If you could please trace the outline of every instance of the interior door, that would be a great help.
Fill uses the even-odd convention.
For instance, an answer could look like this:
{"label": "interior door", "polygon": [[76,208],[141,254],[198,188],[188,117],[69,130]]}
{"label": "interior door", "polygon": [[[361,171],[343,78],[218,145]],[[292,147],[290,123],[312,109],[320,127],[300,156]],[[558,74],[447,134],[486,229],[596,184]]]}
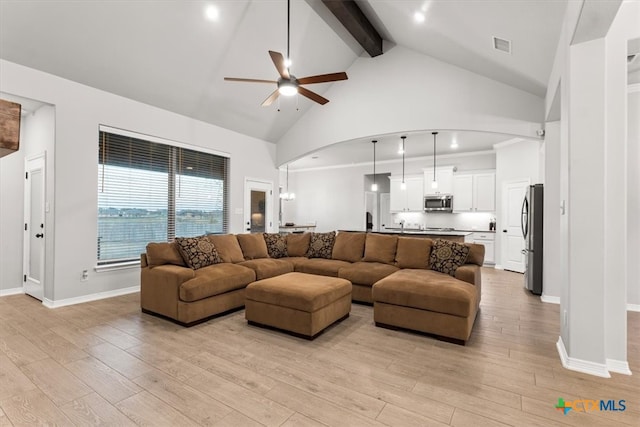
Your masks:
{"label": "interior door", "polygon": [[43,154],[25,161],[24,221],[25,225],[24,235],[23,276],[24,280],[23,287],[25,293],[42,301],[44,296],[45,248],[46,231],[44,227],[45,223],[45,157]]}
{"label": "interior door", "polygon": [[525,249],[525,241],[522,230],[522,206],[525,195],[529,185],[529,180],[523,180],[506,183],[503,192],[503,207],[502,246],[502,258],[504,269],[521,273],[525,272],[525,256],[522,251]]}
{"label": "interior door", "polygon": [[247,179],[245,182],[245,202],[244,206],[245,220],[245,232],[251,233],[268,232],[273,232],[273,223],[272,212],[273,184],[269,182]]}

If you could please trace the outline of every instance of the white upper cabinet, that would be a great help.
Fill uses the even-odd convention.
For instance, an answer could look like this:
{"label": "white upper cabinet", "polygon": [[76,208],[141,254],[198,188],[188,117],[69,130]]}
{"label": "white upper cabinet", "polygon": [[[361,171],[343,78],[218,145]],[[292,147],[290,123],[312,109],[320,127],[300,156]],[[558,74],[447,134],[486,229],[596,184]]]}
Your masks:
{"label": "white upper cabinet", "polygon": [[423,196],[424,192],[423,187],[424,182],[422,176],[405,176],[406,189],[401,189],[402,177],[394,177],[390,177],[390,212],[415,212],[423,210]]}
{"label": "white upper cabinet", "polygon": [[453,166],[448,166],[446,167],[436,167],[436,179],[438,186],[434,189],[432,185],[434,174],[433,169],[423,169],[424,173],[424,195],[453,194]]}
{"label": "white upper cabinet", "polygon": [[454,212],[491,212],[495,211],[495,172],[483,172],[481,173],[471,173],[455,174],[453,177],[453,208]]}

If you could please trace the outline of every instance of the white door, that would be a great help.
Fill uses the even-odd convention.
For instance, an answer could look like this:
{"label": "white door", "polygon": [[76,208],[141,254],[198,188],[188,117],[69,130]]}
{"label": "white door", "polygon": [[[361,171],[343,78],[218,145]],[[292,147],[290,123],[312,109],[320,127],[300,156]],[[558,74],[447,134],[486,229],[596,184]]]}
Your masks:
{"label": "white door", "polygon": [[45,248],[46,229],[44,229],[45,219],[45,153],[36,157],[30,158],[25,161],[24,222],[25,223],[24,238],[23,273],[24,280],[23,287],[25,293],[42,301],[44,296]]}
{"label": "white door", "polygon": [[247,179],[245,181],[245,193],[244,214],[245,226],[244,231],[249,233],[268,232],[273,232],[272,204],[273,194],[273,185],[271,182]]}
{"label": "white door", "polygon": [[506,182],[503,191],[503,224],[501,228],[502,242],[502,261],[504,269],[522,273],[525,271],[525,257],[522,252],[525,247],[525,242],[521,228],[521,213],[522,203],[529,185],[529,180]]}

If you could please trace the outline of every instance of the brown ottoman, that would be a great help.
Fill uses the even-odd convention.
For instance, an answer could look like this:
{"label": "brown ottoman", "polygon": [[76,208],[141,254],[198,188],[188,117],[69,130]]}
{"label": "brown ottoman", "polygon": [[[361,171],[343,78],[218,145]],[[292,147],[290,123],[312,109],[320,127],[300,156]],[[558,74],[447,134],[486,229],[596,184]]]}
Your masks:
{"label": "brown ottoman", "polygon": [[348,280],[337,278],[292,272],[278,276],[254,282],[246,286],[245,301],[245,316],[250,324],[271,327],[287,331],[297,335],[312,339],[333,323],[348,317],[351,307],[351,297],[352,285]]}

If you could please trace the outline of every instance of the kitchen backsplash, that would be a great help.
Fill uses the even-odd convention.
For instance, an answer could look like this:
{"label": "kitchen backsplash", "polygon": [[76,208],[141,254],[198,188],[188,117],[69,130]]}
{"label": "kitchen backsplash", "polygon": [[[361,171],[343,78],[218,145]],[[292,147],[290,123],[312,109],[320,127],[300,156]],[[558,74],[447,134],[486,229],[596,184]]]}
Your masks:
{"label": "kitchen backsplash", "polygon": [[490,212],[476,213],[431,213],[408,212],[404,213],[393,213],[391,217],[393,224],[385,224],[387,228],[393,228],[400,227],[399,222],[404,219],[405,223],[404,228],[419,228],[426,227],[451,228],[465,230],[471,230],[488,231],[491,219],[495,217],[495,213]]}

